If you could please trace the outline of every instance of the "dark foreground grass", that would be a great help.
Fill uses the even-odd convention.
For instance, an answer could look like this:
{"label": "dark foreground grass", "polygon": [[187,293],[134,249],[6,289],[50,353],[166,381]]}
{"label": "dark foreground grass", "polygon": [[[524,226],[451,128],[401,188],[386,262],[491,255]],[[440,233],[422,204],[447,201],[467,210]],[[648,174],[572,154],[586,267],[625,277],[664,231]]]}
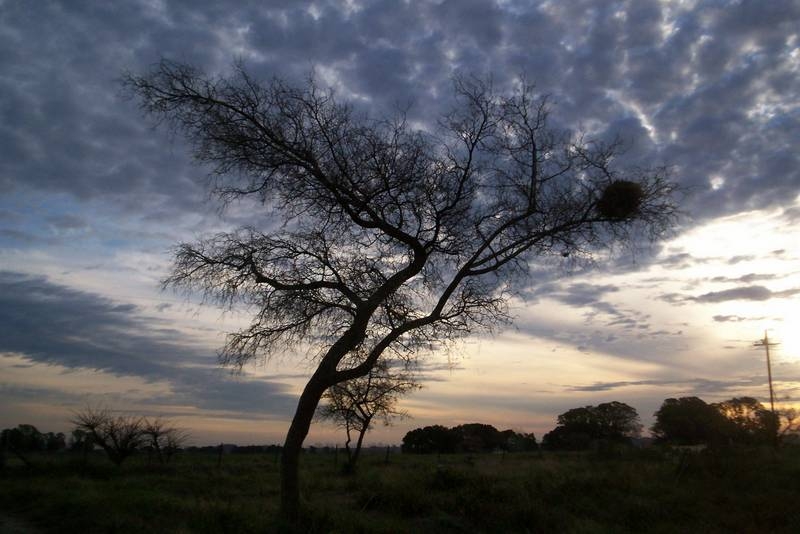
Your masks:
{"label": "dark foreground grass", "polygon": [[[673,532],[800,532],[800,449],[786,449],[776,452],[769,450],[731,450],[704,453],[681,460],[657,451],[636,451],[618,455],[580,454],[522,454],[465,456],[393,456],[387,465],[380,457],[366,456],[357,476],[341,476],[332,455],[306,454],[303,461],[304,532]],[[80,458],[63,455],[34,457],[35,470],[10,462],[0,476],[0,511],[31,523],[43,532],[206,533],[289,532],[276,518],[279,482],[277,461],[273,455],[229,455],[218,465],[215,456],[184,453],[170,466],[149,465],[144,457],[134,457],[119,470],[96,455],[85,465]]]}

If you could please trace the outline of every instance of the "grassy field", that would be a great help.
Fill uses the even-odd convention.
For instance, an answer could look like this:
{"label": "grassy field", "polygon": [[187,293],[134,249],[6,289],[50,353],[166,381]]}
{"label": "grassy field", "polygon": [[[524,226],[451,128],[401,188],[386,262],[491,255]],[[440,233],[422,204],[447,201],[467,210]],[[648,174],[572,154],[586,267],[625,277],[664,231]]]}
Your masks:
{"label": "grassy field", "polygon": [[[385,465],[382,456],[365,456],[357,476],[342,476],[332,454],[305,454],[302,473],[305,514],[301,532],[676,532],[800,532],[800,449],[786,449],[776,452],[768,450],[732,450],[694,455],[682,461],[657,451],[635,451],[622,454],[536,454],[424,456],[393,455]],[[278,499],[278,467],[276,455],[227,455],[219,466],[214,455],[182,454],[168,467],[150,464],[144,456],[132,458],[118,470],[98,454],[84,466],[79,456],[61,455],[33,457],[34,470],[10,459],[0,475],[0,510],[5,517],[26,522],[41,532],[121,532],[141,533],[172,532],[235,533],[288,531],[275,519]]]}

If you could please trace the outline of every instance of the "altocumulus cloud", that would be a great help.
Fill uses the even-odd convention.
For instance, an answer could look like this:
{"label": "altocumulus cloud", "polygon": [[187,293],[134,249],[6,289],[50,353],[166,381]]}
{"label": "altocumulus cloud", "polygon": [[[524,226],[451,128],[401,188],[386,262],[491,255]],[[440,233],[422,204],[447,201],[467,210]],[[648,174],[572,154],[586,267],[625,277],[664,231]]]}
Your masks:
{"label": "altocumulus cloud", "polygon": [[203,192],[180,138],[171,150],[164,150],[165,135],[147,130],[134,103],[120,100],[117,79],[125,71],[143,72],[162,56],[188,62],[213,73],[225,72],[238,56],[257,77],[279,76],[299,81],[315,68],[320,81],[364,108],[382,113],[411,104],[410,119],[425,122],[438,115],[451,99],[450,78],[454,72],[494,73],[496,85],[508,85],[523,72],[557,101],[553,120],[569,129],[583,125],[602,140],[620,136],[630,147],[624,157],[634,163],[670,163],[677,178],[695,192],[687,207],[697,222],[757,206],[791,208],[800,178],[796,142],[800,127],[794,95],[800,93],[800,80],[795,73],[800,5],[795,0],[660,2],[656,0],[577,2],[455,0],[407,2],[301,1],[240,2],[224,7],[211,1],[73,2],[0,2],[0,59],[6,75],[0,80],[0,145],[0,191],[65,193],[83,201],[101,198],[118,208],[175,221],[184,213],[204,213]]}
{"label": "altocumulus cloud", "polygon": [[[690,302],[705,303],[718,303],[732,301],[746,301],[761,302],[776,298],[789,298],[800,293],[800,288],[793,288],[774,291],[764,286],[756,285],[750,285],[721,290],[704,293],[696,296],[680,293],[669,293],[661,294],[658,298],[673,305],[684,305]],[[730,320],[730,316],[726,319],[721,316],[716,316],[721,318],[714,320],[721,321]]]}
{"label": "altocumulus cloud", "polygon": [[711,380],[699,378],[687,379],[663,379],[628,381],[596,382],[588,385],[566,386],[570,391],[581,392],[595,392],[616,391],[623,388],[647,386],[668,388],[684,392],[683,395],[725,395],[739,391],[744,387],[754,385],[761,386],[767,377],[752,376],[750,377],[734,378],[730,380]]}
{"label": "altocumulus cloud", "polygon": [[689,299],[701,303],[716,303],[735,300],[764,301],[774,298],[787,298],[800,293],[800,288],[796,288],[779,291],[773,291],[763,286],[745,286],[719,291],[706,293]]}
{"label": "altocumulus cloud", "polygon": [[258,413],[283,417],[291,413],[294,397],[286,384],[245,377],[237,378],[215,368],[214,351],[192,345],[180,332],[165,327],[161,320],[140,315],[135,305],[116,303],[94,294],[75,290],[49,281],[42,277],[0,270],[0,353],[18,354],[33,362],[58,365],[75,369],[97,369],[121,376],[137,376],[149,381],[167,381],[172,393],[151,402],[196,406],[203,409]]}

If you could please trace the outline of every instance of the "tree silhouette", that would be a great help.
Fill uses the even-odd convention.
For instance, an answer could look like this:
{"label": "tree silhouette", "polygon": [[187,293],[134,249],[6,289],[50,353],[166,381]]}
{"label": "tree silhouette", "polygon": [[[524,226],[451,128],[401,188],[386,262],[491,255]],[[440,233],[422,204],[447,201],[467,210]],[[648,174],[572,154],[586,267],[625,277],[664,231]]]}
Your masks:
{"label": "tree silhouette", "polygon": [[800,411],[794,408],[784,408],[778,412],[780,427],[779,434],[781,439],[784,439],[788,436],[792,435],[796,436],[800,431]]}
{"label": "tree silhouette", "polygon": [[709,404],[697,397],[682,397],[665,399],[660,408],[654,413],[656,420],[651,430],[657,442],[677,445],[719,444],[727,440],[726,433],[727,424],[725,418],[715,406]]}
{"label": "tree silhouette", "polygon": [[516,432],[510,429],[509,429],[501,432],[503,440],[502,446],[503,450],[514,452],[534,451],[538,449],[538,445],[534,433]]}
{"label": "tree silhouette", "polygon": [[[388,426],[394,418],[405,417],[406,413],[396,409],[399,397],[419,387],[408,372],[400,371],[392,371],[388,363],[380,360],[364,377],[360,377],[331,386],[321,398],[325,403],[319,407],[319,418],[330,420],[345,429],[346,437],[345,447],[348,459],[344,470],[350,473],[355,471],[365,434],[372,426],[375,419]],[[357,435],[355,449],[350,448],[353,432]]]}
{"label": "tree silhouette", "polygon": [[607,443],[616,442],[625,443],[629,442],[631,438],[639,436],[642,426],[639,421],[638,413],[633,407],[617,401],[613,401],[608,403],[571,409],[558,416],[558,425],[554,430],[543,436],[543,446],[550,449],[581,450],[590,447],[592,443],[602,442]]}
{"label": "tree silhouette", "polygon": [[115,465],[120,466],[124,460],[134,453],[143,442],[143,418],[134,416],[116,415],[107,408],[98,408],[88,407],[75,413],[72,420],[77,430],[81,430],[90,436],[90,443],[100,446]]}
{"label": "tree silhouette", "polygon": [[600,247],[642,235],[657,239],[671,226],[676,212],[671,193],[676,189],[661,170],[617,170],[613,160],[619,148],[547,128],[548,100],[536,97],[532,85],[523,83],[509,94],[498,94],[489,83],[465,76],[455,79],[456,106],[426,130],[414,129],[403,115],[379,119],[367,118],[312,82],[297,88],[277,79],[261,84],[239,67],[230,77],[212,78],[187,65],[162,61],[150,74],[126,76],[127,87],[141,99],[143,109],[158,120],[166,120],[192,143],[197,160],[213,165],[214,188],[223,201],[258,198],[277,224],[225,233],[177,247],[173,271],[165,284],[195,290],[228,305],[247,304],[256,310],[250,327],[229,335],[221,356],[223,363],[238,365],[302,342],[318,347],[316,366],[301,395],[285,441],[281,470],[281,513],[292,522],[299,512],[298,460],[321,395],[331,386],[366,375],[384,356],[405,357],[507,320],[506,299],[528,272],[529,261],[536,258],[572,256],[591,258]]}
{"label": "tree silhouette", "polygon": [[493,425],[478,423],[468,423],[449,428],[439,425],[429,426],[409,431],[403,438],[402,451],[406,453],[426,454],[431,453],[447,453],[462,452],[473,453],[490,452],[498,450],[511,451],[529,451],[538,449],[534,433],[518,433],[510,429],[502,431],[497,430]]}
{"label": "tree silhouette", "polygon": [[452,453],[456,451],[460,438],[458,434],[451,429],[445,427],[440,425],[434,425],[412,430],[405,435],[402,441],[402,452],[407,453],[421,454],[436,453]]}
{"label": "tree silhouette", "polygon": [[183,429],[173,426],[171,422],[161,417],[157,417],[153,419],[146,418],[142,420],[141,432],[145,444],[149,446],[155,453],[159,463],[168,463],[177,450],[188,440],[189,434]]}
{"label": "tree silhouette", "polygon": [[506,447],[506,437],[492,425],[477,423],[469,423],[453,427],[450,431],[456,434],[458,440],[456,450],[460,452],[489,452]]}
{"label": "tree silhouette", "polygon": [[735,443],[744,444],[773,444],[777,442],[780,424],[779,417],[774,413],[762,405],[760,401],[752,397],[736,397],[713,405],[727,421],[726,435]]}

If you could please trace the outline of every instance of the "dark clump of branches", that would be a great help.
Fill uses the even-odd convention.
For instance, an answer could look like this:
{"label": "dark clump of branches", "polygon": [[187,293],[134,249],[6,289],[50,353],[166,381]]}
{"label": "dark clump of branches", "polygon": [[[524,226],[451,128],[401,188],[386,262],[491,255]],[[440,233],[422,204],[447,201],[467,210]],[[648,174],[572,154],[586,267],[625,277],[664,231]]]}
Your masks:
{"label": "dark clump of branches", "polygon": [[625,180],[615,180],[604,189],[597,204],[597,210],[603,216],[612,219],[621,219],[631,218],[635,216],[645,196],[642,186],[638,183]]}

